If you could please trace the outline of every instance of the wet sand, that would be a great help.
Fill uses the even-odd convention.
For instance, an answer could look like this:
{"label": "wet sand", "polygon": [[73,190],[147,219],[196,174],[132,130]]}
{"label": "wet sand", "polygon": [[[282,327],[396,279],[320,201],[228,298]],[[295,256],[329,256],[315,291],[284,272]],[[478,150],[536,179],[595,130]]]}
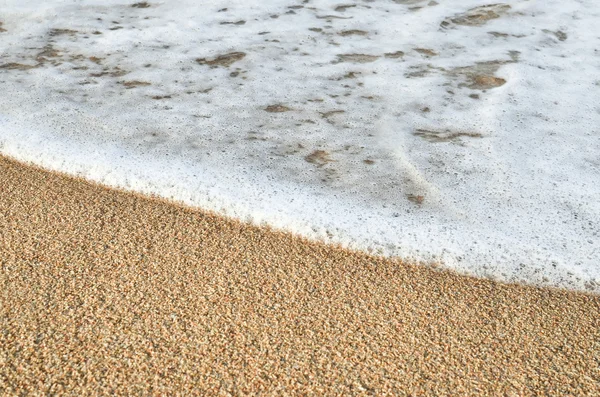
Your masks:
{"label": "wet sand", "polygon": [[252,226],[162,200],[110,189],[79,179],[56,174],[0,157],[0,395],[36,394],[247,395],[372,395],[592,395],[600,392],[600,296],[558,290],[509,285],[372,256],[306,240],[289,234]]}

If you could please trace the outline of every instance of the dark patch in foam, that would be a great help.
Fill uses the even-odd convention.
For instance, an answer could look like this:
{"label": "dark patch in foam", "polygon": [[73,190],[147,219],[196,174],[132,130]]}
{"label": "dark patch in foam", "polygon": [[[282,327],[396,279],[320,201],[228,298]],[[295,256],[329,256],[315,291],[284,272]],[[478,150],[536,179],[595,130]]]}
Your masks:
{"label": "dark patch in foam", "polygon": [[425,0],[392,0],[397,4],[408,5],[417,4],[422,2]]}
{"label": "dark patch in foam", "polygon": [[279,113],[291,111],[292,109],[284,105],[280,104],[276,104],[274,105],[270,105],[263,109],[266,111],[272,113]]}
{"label": "dark patch in foam", "polygon": [[101,77],[105,76],[118,77],[124,76],[130,72],[120,69],[119,67],[115,67],[112,71],[107,69],[104,69],[103,71],[96,73],[92,73],[91,72],[90,77]]}
{"label": "dark patch in foam", "polygon": [[147,8],[151,6],[148,2],[139,2],[131,5],[131,7],[136,8]]}
{"label": "dark patch in foam", "polygon": [[128,89],[145,86],[147,86],[151,85],[151,83],[142,81],[134,80],[130,81],[121,82],[122,85]]}
{"label": "dark patch in foam", "polygon": [[464,76],[467,80],[467,84],[462,84],[458,87],[465,86],[472,89],[484,90],[499,87],[505,84],[506,80],[494,75],[501,66],[507,64],[518,62],[519,55],[519,51],[510,51],[509,54],[512,60],[502,60],[479,62],[471,66],[454,68],[448,72],[449,75],[454,76]]}
{"label": "dark patch in foam", "polygon": [[496,19],[507,13],[511,8],[511,6],[507,4],[490,4],[488,5],[481,6],[470,9],[465,12],[446,19],[447,20],[442,21],[440,25],[445,28],[449,27],[453,24],[457,25],[472,26],[481,26],[488,22],[489,20]]}
{"label": "dark patch in foam", "polygon": [[507,81],[505,79],[493,76],[485,75],[477,75],[470,78],[471,84],[467,87],[474,89],[489,89],[498,87],[504,85]]}
{"label": "dark patch in foam", "polygon": [[517,38],[521,38],[525,37],[525,35],[519,34],[509,34],[501,32],[493,31],[487,32],[487,33],[497,38],[513,37]]}
{"label": "dark patch in foam", "polygon": [[404,52],[402,51],[395,51],[397,52],[387,53],[384,54],[385,58],[396,59],[401,57],[404,56]]}
{"label": "dark patch in foam", "polygon": [[334,15],[325,15],[321,16],[316,16],[317,19],[324,19],[328,20],[335,19],[353,19],[353,17],[342,17]]}
{"label": "dark patch in foam", "polygon": [[39,63],[38,65],[30,65],[18,63],[8,63],[0,65],[0,69],[11,70],[27,70],[39,67]]}
{"label": "dark patch in foam", "polygon": [[338,59],[337,62],[345,62],[364,63],[368,63],[373,62],[380,58],[381,57],[376,55],[362,54],[341,54],[337,55]]}
{"label": "dark patch in foam", "polygon": [[222,22],[220,22],[220,25],[236,25],[240,26],[241,25],[245,25],[246,21],[244,20],[238,20],[240,21],[232,22],[228,21]]}
{"label": "dark patch in foam", "polygon": [[329,163],[335,161],[330,158],[330,154],[326,151],[322,150],[315,150],[310,154],[306,156],[305,157],[305,161],[317,165],[317,167],[321,167]]}
{"label": "dark patch in foam", "polygon": [[551,34],[555,36],[559,41],[564,41],[568,38],[567,34],[559,30],[557,31],[551,31],[547,29],[546,29],[541,30],[545,33]]}
{"label": "dark patch in foam", "polygon": [[453,132],[449,130],[439,131],[430,130],[426,129],[418,129],[412,134],[422,138],[430,142],[437,143],[454,141],[462,137],[479,138],[483,138],[483,135],[479,133],[469,132]]}
{"label": "dark patch in foam", "polygon": [[223,54],[216,57],[212,59],[202,58],[197,58],[196,62],[201,65],[208,65],[214,67],[222,66],[227,67],[240,60],[244,58],[247,55],[243,52],[230,52],[232,53]]}
{"label": "dark patch in foam", "polygon": [[434,51],[430,49],[426,48],[414,48],[414,52],[415,51],[419,53],[428,57],[435,56],[439,55]]}
{"label": "dark patch in foam", "polygon": [[78,31],[70,29],[66,29],[54,28],[56,29],[51,29],[49,33],[49,36],[53,37],[57,36],[66,35],[72,36],[78,33]]}
{"label": "dark patch in foam", "polygon": [[354,29],[352,30],[347,30],[339,32],[338,35],[346,37],[347,36],[367,36],[368,34],[368,32],[363,30]]}
{"label": "dark patch in foam", "polygon": [[58,50],[54,49],[52,45],[46,45],[42,50],[42,51],[37,54],[36,59],[38,62],[42,64],[50,60],[50,58],[57,58],[61,56],[61,54]]}
{"label": "dark patch in foam", "polygon": [[408,68],[411,72],[405,73],[405,77],[409,78],[413,78],[418,77],[418,78],[423,77],[431,73],[436,70],[439,71],[446,71],[446,69],[434,66],[430,64],[423,64],[419,65],[415,65]]}
{"label": "dark patch in foam", "polygon": [[357,6],[356,4],[351,4],[349,5],[340,5],[336,7],[335,8],[334,10],[338,12],[343,12],[350,8],[353,8]]}
{"label": "dark patch in foam", "polygon": [[346,113],[345,112],[344,110],[331,110],[333,111],[323,112],[320,113],[323,118],[327,118],[332,116],[336,114]]}
{"label": "dark patch in foam", "polygon": [[426,198],[422,195],[407,194],[407,199],[412,202],[418,205],[422,205],[425,199]]}

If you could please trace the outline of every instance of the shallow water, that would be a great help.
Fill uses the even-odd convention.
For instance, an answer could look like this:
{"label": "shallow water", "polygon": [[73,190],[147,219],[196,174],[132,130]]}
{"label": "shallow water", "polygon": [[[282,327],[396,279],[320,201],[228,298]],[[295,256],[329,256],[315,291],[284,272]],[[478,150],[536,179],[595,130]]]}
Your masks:
{"label": "shallow water", "polygon": [[478,1],[268,1],[253,5],[240,1],[213,1],[199,8],[195,2],[49,1],[42,3],[4,0],[0,17],[0,152],[113,185],[157,194],[258,223],[263,222],[311,237],[420,261],[435,261],[462,272],[484,277],[589,290],[600,290],[600,54],[596,24],[600,9],[596,1],[547,2],[513,1],[483,7]]}

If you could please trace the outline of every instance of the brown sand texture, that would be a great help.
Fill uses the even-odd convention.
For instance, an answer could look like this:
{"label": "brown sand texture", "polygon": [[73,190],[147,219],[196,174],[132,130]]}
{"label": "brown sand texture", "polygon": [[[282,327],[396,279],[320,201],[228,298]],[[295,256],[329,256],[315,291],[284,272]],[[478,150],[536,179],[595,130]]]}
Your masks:
{"label": "brown sand texture", "polygon": [[79,179],[53,173],[0,157],[0,395],[297,395],[500,396],[558,395],[600,396],[600,296],[552,289],[503,284],[382,258],[306,240],[293,235],[243,223],[157,199],[110,189]]}

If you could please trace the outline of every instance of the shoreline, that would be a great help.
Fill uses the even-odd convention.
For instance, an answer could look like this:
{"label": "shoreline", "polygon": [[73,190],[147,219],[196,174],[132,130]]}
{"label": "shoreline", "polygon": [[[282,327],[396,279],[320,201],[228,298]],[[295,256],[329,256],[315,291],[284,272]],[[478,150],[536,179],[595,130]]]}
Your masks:
{"label": "shoreline", "polygon": [[245,394],[255,392],[319,394],[352,393],[499,394],[526,395],[538,393],[584,395],[600,388],[597,363],[600,358],[600,296],[588,293],[501,283],[368,255],[262,227],[253,226],[154,197],[103,187],[93,182],[48,171],[0,156],[0,267],[0,330],[0,360],[6,364],[0,372],[0,392],[50,392],[171,394],[177,392]]}

